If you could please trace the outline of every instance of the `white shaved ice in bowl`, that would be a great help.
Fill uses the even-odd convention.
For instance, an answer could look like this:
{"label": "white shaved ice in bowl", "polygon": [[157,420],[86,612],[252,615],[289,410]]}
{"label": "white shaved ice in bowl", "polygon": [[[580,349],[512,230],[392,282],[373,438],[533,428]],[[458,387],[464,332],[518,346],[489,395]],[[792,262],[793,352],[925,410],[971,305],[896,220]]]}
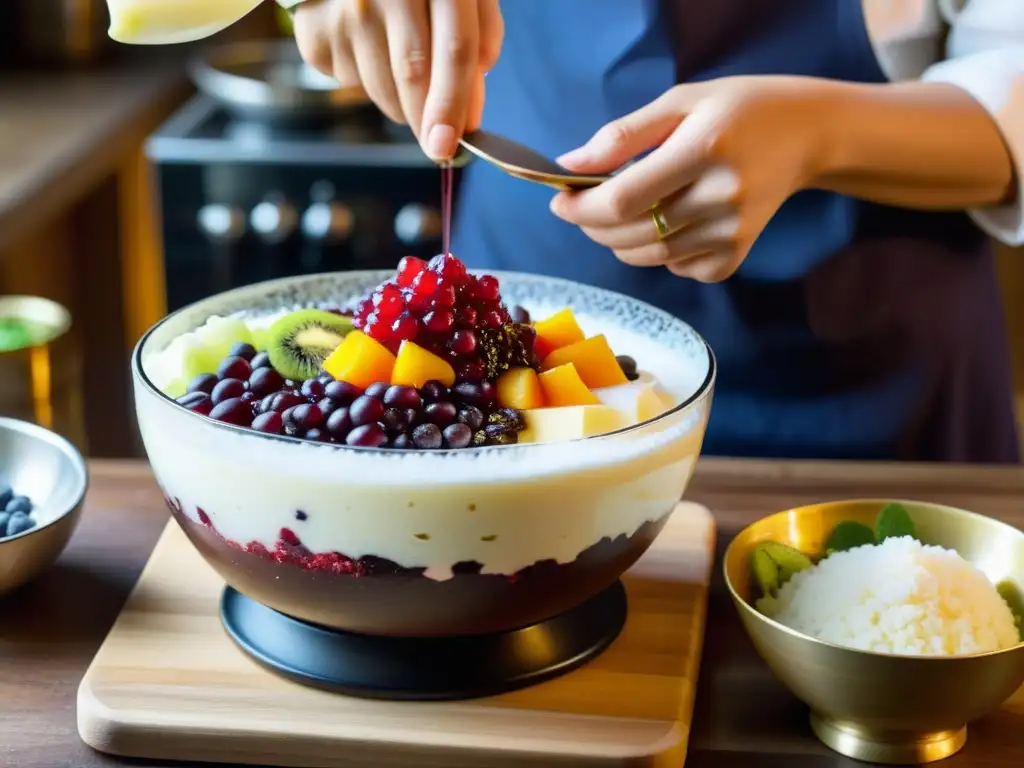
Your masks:
{"label": "white shaved ice in bowl", "polygon": [[774,595],[759,602],[758,609],[785,627],[826,642],[868,652],[913,656],[956,656],[993,652],[1015,646],[1021,639],[1011,610],[984,573],[950,549],[924,544],[912,537],[900,537],[831,554],[814,567],[794,574]]}

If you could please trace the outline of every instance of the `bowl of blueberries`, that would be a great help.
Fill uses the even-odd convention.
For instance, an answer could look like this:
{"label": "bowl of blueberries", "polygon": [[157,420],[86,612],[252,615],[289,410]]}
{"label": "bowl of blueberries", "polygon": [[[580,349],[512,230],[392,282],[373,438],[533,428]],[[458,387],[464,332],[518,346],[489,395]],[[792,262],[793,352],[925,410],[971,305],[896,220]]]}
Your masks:
{"label": "bowl of blueberries", "polygon": [[52,565],[64,549],[77,525],[88,484],[88,474],[85,462],[79,451],[67,440],[38,425],[10,418],[0,418],[0,596],[29,582]]}

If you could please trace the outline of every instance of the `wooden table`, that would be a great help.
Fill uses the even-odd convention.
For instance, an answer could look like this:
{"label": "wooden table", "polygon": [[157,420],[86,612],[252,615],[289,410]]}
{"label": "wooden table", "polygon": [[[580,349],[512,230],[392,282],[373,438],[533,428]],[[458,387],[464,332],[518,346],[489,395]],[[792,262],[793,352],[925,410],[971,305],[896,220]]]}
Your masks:
{"label": "wooden table", "polygon": [[[160,766],[164,763],[115,760],[92,752],[79,741],[74,720],[77,684],[133,585],[168,516],[147,465],[133,462],[99,462],[92,464],[92,485],[81,526],[57,567],[34,584],[0,602],[0,764],[7,768],[94,768],[133,765]],[[763,514],[815,501],[868,496],[915,498],[966,507],[1024,527],[1024,468],[1005,468],[837,463],[798,463],[703,459],[687,496],[708,505],[717,515],[720,551],[740,528]],[[862,765],[827,752],[811,738],[804,708],[773,680],[746,640],[717,571],[713,585],[695,725],[686,768],[835,768]],[[969,744],[961,754],[942,764],[943,768],[1009,768],[1024,765],[1024,732],[1007,717],[998,715],[972,726]]]}

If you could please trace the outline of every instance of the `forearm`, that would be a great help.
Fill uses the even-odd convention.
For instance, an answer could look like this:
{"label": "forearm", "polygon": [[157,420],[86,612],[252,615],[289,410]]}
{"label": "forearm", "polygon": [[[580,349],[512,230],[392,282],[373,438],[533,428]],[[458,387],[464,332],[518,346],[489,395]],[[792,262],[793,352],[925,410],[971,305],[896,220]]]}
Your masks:
{"label": "forearm", "polygon": [[912,82],[881,85],[834,83],[824,87],[822,110],[823,120],[821,161],[811,185],[884,204],[923,209],[962,209],[1010,202],[1016,193],[1012,158],[997,126],[985,109],[961,88],[943,83]]}

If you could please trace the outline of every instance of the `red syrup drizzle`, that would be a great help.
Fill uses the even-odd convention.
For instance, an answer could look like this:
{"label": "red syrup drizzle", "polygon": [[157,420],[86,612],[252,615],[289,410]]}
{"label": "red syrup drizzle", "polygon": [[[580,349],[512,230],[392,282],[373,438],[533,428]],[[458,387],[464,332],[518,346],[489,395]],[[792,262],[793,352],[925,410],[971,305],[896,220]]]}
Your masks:
{"label": "red syrup drizzle", "polygon": [[450,254],[450,240],[453,190],[454,182],[454,168],[450,163],[441,167],[442,222],[442,254]]}

